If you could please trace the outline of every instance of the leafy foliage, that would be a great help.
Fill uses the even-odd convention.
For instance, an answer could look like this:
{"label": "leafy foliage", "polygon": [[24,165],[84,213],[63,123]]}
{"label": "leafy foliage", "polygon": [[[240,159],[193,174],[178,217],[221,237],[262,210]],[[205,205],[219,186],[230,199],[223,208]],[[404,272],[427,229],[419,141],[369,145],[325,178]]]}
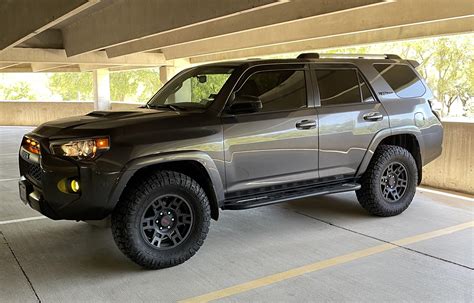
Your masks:
{"label": "leafy foliage", "polygon": [[92,73],[88,72],[84,72],[80,73],[55,73],[50,76],[49,81],[49,87],[52,92],[61,96],[63,100],[67,101],[76,100],[93,100],[93,77]]}
{"label": "leafy foliage", "polygon": [[[114,101],[132,101],[141,102],[146,101],[157,91],[161,84],[158,71],[153,69],[143,70],[117,72],[110,73],[110,79],[111,99]],[[81,73],[56,73],[49,77],[49,87],[52,92],[61,96],[63,100],[93,100],[93,76],[91,72],[83,72]]]}
{"label": "leafy foliage", "polygon": [[200,83],[197,77],[193,77],[191,81],[192,93],[192,102],[200,102],[204,99],[208,99],[211,98],[211,95],[217,94],[220,90],[229,77],[229,74],[210,74],[206,75],[206,79],[207,78],[205,83]]}
{"label": "leafy foliage", "polygon": [[111,95],[111,99],[115,101],[127,101],[144,102],[150,99],[159,88],[161,84],[159,73],[156,69],[144,69],[140,70],[121,72],[115,72],[110,74]]}
{"label": "leafy foliage", "polygon": [[0,99],[7,100],[35,100],[36,96],[32,91],[31,87],[28,83],[24,81],[21,81],[14,84],[15,85],[5,87],[0,85]]}

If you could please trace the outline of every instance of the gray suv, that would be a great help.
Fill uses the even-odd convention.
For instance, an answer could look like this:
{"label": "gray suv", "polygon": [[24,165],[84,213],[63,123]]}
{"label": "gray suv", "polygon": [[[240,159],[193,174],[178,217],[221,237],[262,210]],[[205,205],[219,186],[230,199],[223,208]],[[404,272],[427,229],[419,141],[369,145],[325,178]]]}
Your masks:
{"label": "gray suv", "polygon": [[153,269],[173,266],[185,261],[197,252],[206,237],[211,219],[217,220],[220,210],[247,209],[307,197],[355,190],[360,204],[373,216],[391,216],[399,214],[408,207],[422,178],[422,167],[440,155],[443,133],[442,125],[431,107],[432,93],[416,71],[417,62],[400,59],[397,55],[324,57],[314,53],[300,55],[297,59],[277,60],[250,60],[209,64],[184,70],[170,81],[142,108],[122,112],[95,111],[84,116],[68,118],[45,123],[24,137],[20,149],[20,194],[22,201],[52,219],[83,220],[100,220],[111,216],[113,237],[121,251],[140,266]]}

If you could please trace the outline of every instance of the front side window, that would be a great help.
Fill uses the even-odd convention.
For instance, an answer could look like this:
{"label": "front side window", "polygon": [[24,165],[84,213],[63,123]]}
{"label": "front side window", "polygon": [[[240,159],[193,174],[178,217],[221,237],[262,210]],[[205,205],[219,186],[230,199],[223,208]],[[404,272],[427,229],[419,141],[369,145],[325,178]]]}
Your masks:
{"label": "front side window", "polygon": [[276,71],[264,71],[255,73],[248,78],[242,86],[236,93],[236,95],[243,96],[245,95],[258,97],[262,102],[263,108],[259,112],[266,112],[290,110],[306,107],[307,105],[307,96],[304,70],[278,70]]}
{"label": "front side window", "polygon": [[320,96],[321,105],[325,106],[356,103],[361,103],[361,93],[359,85],[359,80],[357,72],[355,69],[318,69],[316,72]]}
{"label": "front side window", "polygon": [[201,67],[192,69],[173,79],[148,102],[147,106],[152,108],[155,107],[162,107],[171,106],[175,108],[206,108],[213,102],[218,94],[233,72],[233,68],[225,67]]}
{"label": "front side window", "polygon": [[419,77],[416,74],[408,65],[400,64],[374,64],[374,67],[397,95],[402,98],[412,98],[421,97],[425,93],[426,89]]}

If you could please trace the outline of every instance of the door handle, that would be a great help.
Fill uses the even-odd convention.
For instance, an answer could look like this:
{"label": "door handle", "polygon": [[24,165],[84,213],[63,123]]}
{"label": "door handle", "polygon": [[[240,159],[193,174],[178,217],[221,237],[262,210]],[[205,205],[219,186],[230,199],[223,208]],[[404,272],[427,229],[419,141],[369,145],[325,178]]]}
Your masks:
{"label": "door handle", "polygon": [[383,119],[383,115],[381,113],[377,112],[371,112],[363,115],[363,119],[367,121],[379,121]]}
{"label": "door handle", "polygon": [[302,130],[311,129],[316,128],[316,121],[314,120],[303,120],[296,123],[296,128]]}

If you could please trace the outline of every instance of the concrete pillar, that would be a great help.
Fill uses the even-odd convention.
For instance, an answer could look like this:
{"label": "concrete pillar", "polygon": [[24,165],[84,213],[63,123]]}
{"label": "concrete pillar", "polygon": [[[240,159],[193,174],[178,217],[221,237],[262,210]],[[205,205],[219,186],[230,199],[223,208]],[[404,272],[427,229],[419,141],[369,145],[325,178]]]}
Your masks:
{"label": "concrete pillar", "polygon": [[110,88],[109,69],[98,69],[93,71],[94,103],[94,110],[111,110],[110,97]]}
{"label": "concrete pillar", "polygon": [[161,66],[159,70],[160,76],[160,80],[162,85],[163,85],[168,81],[175,75],[176,71],[175,67],[173,66]]}
{"label": "concrete pillar", "polygon": [[181,59],[177,59],[169,61],[168,60],[169,65],[164,66],[160,67],[160,79],[163,85],[168,81],[175,75],[190,66],[190,60],[185,58]]}

